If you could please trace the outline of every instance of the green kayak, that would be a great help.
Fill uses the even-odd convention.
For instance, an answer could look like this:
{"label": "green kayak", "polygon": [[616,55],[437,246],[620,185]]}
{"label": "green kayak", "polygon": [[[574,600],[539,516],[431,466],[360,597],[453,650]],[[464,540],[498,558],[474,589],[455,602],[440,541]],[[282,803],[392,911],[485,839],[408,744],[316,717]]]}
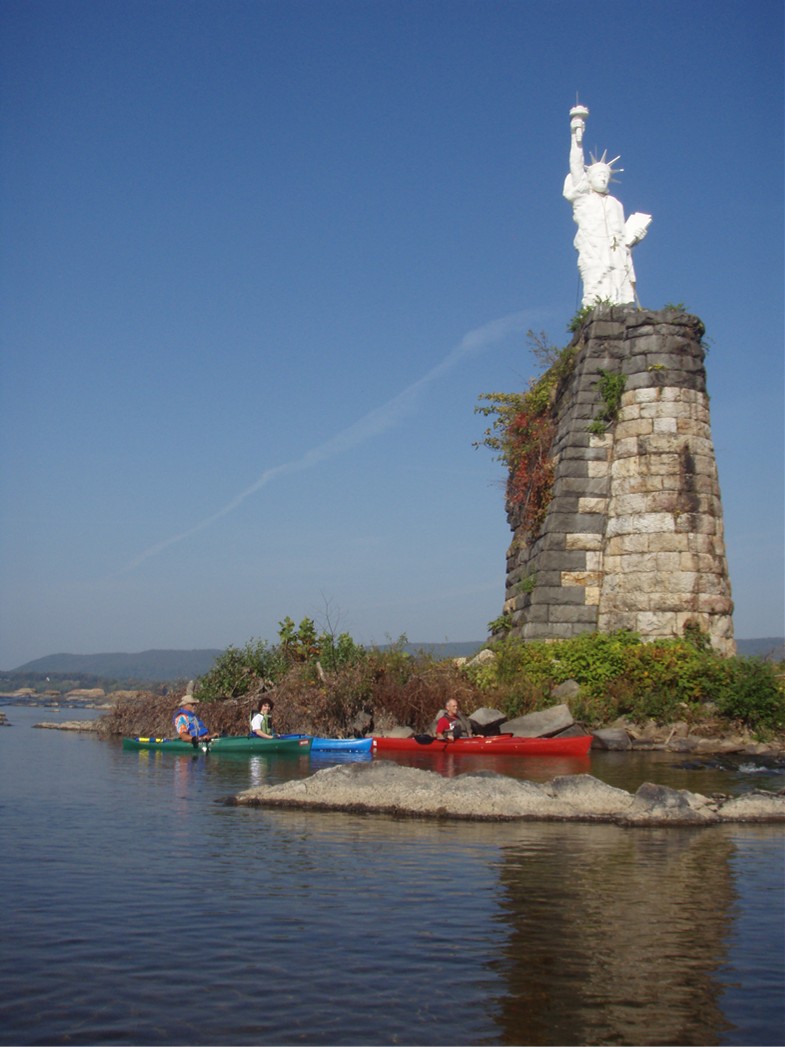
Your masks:
{"label": "green kayak", "polygon": [[151,750],[183,754],[198,754],[203,752],[241,754],[292,753],[308,754],[313,740],[310,736],[291,738],[277,738],[267,739],[258,737],[238,736],[228,736],[217,738],[209,742],[194,745],[176,738],[132,737],[123,737],[122,748],[128,750]]}

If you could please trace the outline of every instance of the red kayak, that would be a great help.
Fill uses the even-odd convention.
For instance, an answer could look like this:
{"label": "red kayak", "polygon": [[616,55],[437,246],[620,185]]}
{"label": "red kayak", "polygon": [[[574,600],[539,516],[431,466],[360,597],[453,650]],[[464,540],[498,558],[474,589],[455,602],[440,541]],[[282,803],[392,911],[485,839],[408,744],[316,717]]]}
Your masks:
{"label": "red kayak", "polygon": [[461,738],[449,742],[440,740],[419,741],[414,737],[406,738],[374,737],[372,741],[373,752],[406,752],[441,753],[446,751],[457,754],[508,755],[548,755],[584,757],[588,755],[592,741],[592,735],[540,738],[530,738],[518,737],[510,734],[492,736]]}

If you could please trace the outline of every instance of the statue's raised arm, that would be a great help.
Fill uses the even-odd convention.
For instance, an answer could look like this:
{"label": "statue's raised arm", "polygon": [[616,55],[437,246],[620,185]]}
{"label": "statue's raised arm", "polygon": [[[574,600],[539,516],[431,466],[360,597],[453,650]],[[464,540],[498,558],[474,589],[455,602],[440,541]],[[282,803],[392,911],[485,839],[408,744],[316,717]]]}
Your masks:
{"label": "statue's raised arm", "polygon": [[571,122],[570,171],[573,185],[577,186],[586,177],[584,153],[582,144],[585,121],[589,114],[589,110],[583,106],[577,105],[570,111]]}
{"label": "statue's raised arm", "polygon": [[590,165],[586,165],[583,148],[583,134],[589,111],[585,106],[577,105],[570,110],[571,125],[570,170],[565,180],[563,194],[572,204],[574,219],[578,227],[574,242],[578,255],[578,265],[583,282],[583,306],[590,306],[606,301],[616,305],[636,302],[635,277],[630,248],[645,236],[652,216],[636,213],[625,221],[622,204],[607,192],[614,171],[613,165],[619,157],[606,163],[606,151],[599,160],[592,156]]}

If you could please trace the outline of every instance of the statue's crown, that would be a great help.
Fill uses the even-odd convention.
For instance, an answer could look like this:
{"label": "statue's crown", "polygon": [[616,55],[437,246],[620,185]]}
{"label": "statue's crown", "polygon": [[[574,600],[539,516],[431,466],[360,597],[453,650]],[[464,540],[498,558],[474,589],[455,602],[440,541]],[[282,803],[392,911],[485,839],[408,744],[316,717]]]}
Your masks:
{"label": "statue's crown", "polygon": [[620,159],[620,155],[609,161],[606,159],[607,155],[607,148],[603,153],[601,157],[597,158],[594,153],[590,153],[591,162],[590,166],[601,165],[608,168],[612,176],[619,173],[623,173],[623,168],[614,168],[613,165]]}

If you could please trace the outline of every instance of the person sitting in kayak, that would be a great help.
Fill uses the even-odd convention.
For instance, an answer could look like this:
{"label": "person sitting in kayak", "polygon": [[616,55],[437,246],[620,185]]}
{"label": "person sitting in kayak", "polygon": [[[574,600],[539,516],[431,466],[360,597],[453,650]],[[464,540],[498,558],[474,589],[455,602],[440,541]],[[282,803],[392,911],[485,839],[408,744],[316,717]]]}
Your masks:
{"label": "person sitting in kayak", "polygon": [[174,715],[174,724],[178,737],[185,742],[190,742],[195,746],[200,742],[210,741],[216,736],[210,733],[204,723],[196,713],[195,706],[200,701],[191,694],[186,694],[182,701],[181,706]]}
{"label": "person sitting in kayak", "polygon": [[469,737],[471,733],[471,728],[467,719],[459,710],[458,700],[451,698],[445,703],[445,707],[438,719],[435,728],[435,736],[437,740],[450,741],[462,737]]}
{"label": "person sitting in kayak", "polygon": [[251,723],[251,734],[258,737],[270,739],[274,737],[271,720],[271,715],[273,708],[273,703],[269,699],[263,698],[260,703],[259,710],[252,716]]}

